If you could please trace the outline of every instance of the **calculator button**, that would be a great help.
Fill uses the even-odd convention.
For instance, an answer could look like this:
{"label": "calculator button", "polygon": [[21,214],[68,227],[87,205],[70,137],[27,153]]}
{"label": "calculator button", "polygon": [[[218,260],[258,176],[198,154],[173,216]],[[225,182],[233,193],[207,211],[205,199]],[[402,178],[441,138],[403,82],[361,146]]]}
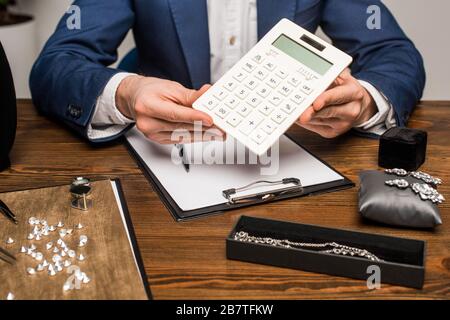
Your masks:
{"label": "calculator button", "polygon": [[213,93],[214,98],[215,97],[221,101],[227,97],[228,95],[228,93],[224,90],[220,89],[218,90]]}
{"label": "calculator button", "polygon": [[284,79],[288,76],[288,72],[285,70],[281,68],[278,68],[275,73],[276,75],[282,79]]}
{"label": "calculator button", "polygon": [[225,103],[229,108],[233,109],[237,106],[239,102],[238,98],[237,98],[233,96],[229,96],[225,101]]}
{"label": "calculator button", "polygon": [[270,135],[271,134],[275,131],[277,127],[275,123],[272,120],[268,119],[267,120],[266,119],[262,125],[261,124],[261,129],[265,132]]}
{"label": "calculator button", "polygon": [[275,112],[272,116],[271,119],[277,123],[277,124],[281,124],[286,119],[286,115],[280,111]]}
{"label": "calculator button", "polygon": [[241,71],[237,72],[237,73],[233,75],[233,78],[237,80],[238,82],[242,82],[243,80],[247,78],[247,74]]}
{"label": "calculator button", "polygon": [[264,59],[263,55],[259,54],[257,54],[252,58],[253,60],[253,61],[259,64],[261,64],[264,60]]}
{"label": "calculator button", "polygon": [[215,114],[221,118],[224,119],[230,112],[230,111],[227,107],[223,106],[220,106],[220,107],[216,109]]}
{"label": "calculator button", "polygon": [[232,80],[230,81],[226,81],[224,85],[223,86],[225,89],[231,92],[232,91],[238,86],[238,83],[236,81],[232,81]]}
{"label": "calculator button", "polygon": [[227,123],[229,124],[233,127],[237,127],[242,121],[242,117],[239,116],[236,112],[232,112],[227,119]]}
{"label": "calculator button", "polygon": [[281,81],[277,78],[273,77],[269,77],[267,81],[266,79],[266,84],[275,89],[279,84],[280,82]]}
{"label": "calculator button", "polygon": [[249,73],[251,73],[254,69],[255,71],[256,65],[250,62],[245,62],[243,66],[243,69]]}
{"label": "calculator button", "polygon": [[255,77],[262,81],[268,76],[269,72],[266,70],[262,68],[260,68],[254,73]]}
{"label": "calculator button", "polygon": [[238,108],[237,107],[237,112],[243,117],[247,117],[248,115],[251,111],[251,107],[245,104],[240,104]]}
{"label": "calculator button", "polygon": [[258,144],[260,144],[266,139],[267,135],[263,130],[259,129],[255,131],[250,136],[252,140]]}
{"label": "calculator button", "polygon": [[290,76],[288,80],[289,84],[290,84],[295,87],[297,87],[301,82],[300,76],[294,75],[292,76]]}
{"label": "calculator button", "polygon": [[209,99],[204,103],[202,104],[209,110],[213,110],[218,104],[218,102],[214,99]]}
{"label": "calculator button", "polygon": [[269,87],[265,85],[261,85],[256,92],[257,92],[257,94],[264,98],[266,98],[270,93],[270,89]]}
{"label": "calculator button", "polygon": [[251,90],[253,90],[257,87],[258,83],[258,81],[253,77],[249,79],[245,82],[245,86]]}
{"label": "calculator button", "polygon": [[280,104],[283,100],[282,96],[276,93],[274,93],[269,96],[268,101],[274,105],[275,106],[281,105]]}
{"label": "calculator button", "polygon": [[292,93],[293,90],[289,85],[285,84],[279,87],[278,92],[287,97],[288,96]]}
{"label": "calculator button", "polygon": [[291,96],[291,100],[297,104],[301,104],[304,100],[304,98],[303,94],[297,93]]}
{"label": "calculator button", "polygon": [[294,104],[291,102],[286,102],[282,104],[281,110],[290,115],[295,109],[296,108]]}
{"label": "calculator button", "polygon": [[257,107],[262,101],[263,100],[256,95],[255,94],[251,94],[247,100],[246,100],[248,104],[249,104],[253,107]]}
{"label": "calculator button", "polygon": [[270,71],[274,71],[276,67],[274,63],[270,61],[266,61],[268,62],[264,63],[264,67],[268,70]]}
{"label": "calculator button", "polygon": [[274,107],[266,103],[265,103],[261,105],[258,109],[260,112],[266,116],[269,116],[272,112],[274,109]]}
{"label": "calculator button", "polygon": [[313,90],[311,86],[312,85],[306,84],[304,84],[300,86],[300,90],[304,92],[305,94],[309,95]]}
{"label": "calculator button", "polygon": [[241,87],[241,88],[238,89],[235,93],[237,97],[241,99],[245,99],[248,95],[249,94],[249,90]]}
{"label": "calculator button", "polygon": [[254,112],[252,114],[245,119],[240,127],[240,130],[243,134],[248,135],[264,120],[263,116],[258,113]]}

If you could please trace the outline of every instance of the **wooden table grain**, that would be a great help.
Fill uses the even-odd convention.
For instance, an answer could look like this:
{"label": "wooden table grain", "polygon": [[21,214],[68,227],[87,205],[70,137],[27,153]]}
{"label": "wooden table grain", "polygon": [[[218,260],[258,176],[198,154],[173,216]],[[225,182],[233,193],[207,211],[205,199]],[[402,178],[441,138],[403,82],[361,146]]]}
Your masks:
{"label": "wooden table grain", "polygon": [[[450,292],[450,201],[440,206],[443,224],[434,231],[400,229],[370,224],[362,220],[357,209],[357,187],[343,191],[311,197],[302,198],[233,211],[224,214],[181,223],[175,222],[123,145],[115,143],[100,147],[90,145],[61,126],[37,114],[30,101],[22,100],[18,103],[18,126],[17,139],[12,154],[12,168],[0,174],[0,192],[56,185],[69,183],[74,176],[87,176],[96,180],[119,177],[122,182],[152,292],[155,299],[391,299],[449,299]],[[380,290],[368,290],[364,281],[300,271],[227,260],[225,256],[225,239],[239,217],[243,215],[268,218],[403,237],[427,240],[426,273],[425,284],[422,290],[413,289],[384,284]],[[291,131],[299,142],[358,184],[358,174],[361,170],[378,168],[377,163],[378,141],[359,137],[349,134],[334,140],[323,139],[300,128]],[[427,160],[422,170],[443,178],[444,184],[439,190],[450,199],[450,102],[423,102],[417,108],[410,122],[411,127],[423,129],[429,132]]]}

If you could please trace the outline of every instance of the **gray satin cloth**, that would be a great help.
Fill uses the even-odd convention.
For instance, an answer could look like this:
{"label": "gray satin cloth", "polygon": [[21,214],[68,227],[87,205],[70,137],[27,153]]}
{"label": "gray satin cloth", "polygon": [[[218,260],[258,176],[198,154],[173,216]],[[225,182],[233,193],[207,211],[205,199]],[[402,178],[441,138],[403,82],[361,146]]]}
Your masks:
{"label": "gray satin cloth", "polygon": [[399,177],[394,175],[390,175],[379,171],[362,171],[360,175],[359,204],[359,210],[363,217],[381,223],[398,226],[418,228],[432,228],[442,223],[438,206],[430,201],[423,201],[418,194],[414,193],[410,188],[404,190],[386,185],[384,181],[396,179],[405,179],[411,184],[416,182],[423,183],[423,182],[412,177]]}

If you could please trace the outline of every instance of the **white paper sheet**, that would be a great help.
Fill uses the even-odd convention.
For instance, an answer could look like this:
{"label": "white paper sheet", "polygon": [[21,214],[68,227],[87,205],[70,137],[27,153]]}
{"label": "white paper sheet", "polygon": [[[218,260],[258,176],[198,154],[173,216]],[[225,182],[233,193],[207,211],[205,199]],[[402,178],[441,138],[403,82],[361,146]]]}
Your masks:
{"label": "white paper sheet", "polygon": [[[248,159],[248,153],[243,146],[230,137],[224,142],[210,142],[185,145],[185,151],[190,156],[190,172],[186,172],[182,164],[177,164],[172,161],[172,153],[174,146],[160,145],[146,139],[137,129],[133,128],[126,135],[128,141],[180,208],[184,211],[193,210],[210,206],[227,203],[221,191],[232,188],[238,188],[259,180],[277,181],[286,178],[299,178],[303,187],[341,180],[345,179],[285,136],[280,137],[279,150],[279,160],[278,165],[273,165],[250,164],[194,164],[205,158],[206,150],[220,146],[229,150],[235,150],[235,155],[233,163],[236,163],[236,159]],[[266,186],[256,189],[252,189],[251,193],[270,190],[275,188]],[[269,175],[261,175],[261,168],[265,168],[266,172],[271,171],[277,171]],[[224,163],[227,156],[222,157]],[[279,170],[275,170],[278,166]]]}

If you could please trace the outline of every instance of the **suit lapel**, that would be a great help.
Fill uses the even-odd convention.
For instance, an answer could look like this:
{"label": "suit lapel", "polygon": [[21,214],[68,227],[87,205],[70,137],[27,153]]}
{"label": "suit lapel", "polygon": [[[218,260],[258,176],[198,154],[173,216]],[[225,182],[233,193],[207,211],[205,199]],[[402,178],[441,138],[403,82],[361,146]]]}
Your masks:
{"label": "suit lapel", "polygon": [[277,22],[283,18],[287,18],[293,21],[295,16],[296,5],[297,1],[295,0],[257,0],[258,20],[258,39],[261,39]]}
{"label": "suit lapel", "polygon": [[179,40],[183,51],[185,60],[187,65],[191,80],[192,86],[197,89],[206,83],[210,83],[210,52],[209,35],[206,0],[169,0],[170,5]]}

